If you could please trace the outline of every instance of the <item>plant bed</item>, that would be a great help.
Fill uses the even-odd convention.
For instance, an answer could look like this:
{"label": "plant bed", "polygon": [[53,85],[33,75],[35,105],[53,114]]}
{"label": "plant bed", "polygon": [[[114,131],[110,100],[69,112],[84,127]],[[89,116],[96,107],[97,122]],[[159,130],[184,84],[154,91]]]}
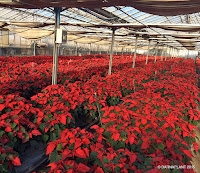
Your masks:
{"label": "plant bed", "polygon": [[[46,154],[49,159],[48,168],[44,172],[108,172],[132,172],[137,173],[144,172],[151,173],[163,172],[157,167],[160,165],[191,165],[191,160],[192,156],[188,146],[194,146],[194,150],[198,153],[198,146],[195,138],[196,136],[193,130],[200,120],[199,113],[196,109],[197,103],[194,101],[199,101],[198,95],[199,91],[196,85],[198,76],[196,74],[193,60],[184,61],[181,59],[177,59],[169,61],[153,63],[150,61],[146,67],[144,60],[136,61],[136,68],[130,69],[131,60],[126,64],[122,63],[122,59],[118,58],[114,60],[114,71],[112,75],[102,75],[106,69],[100,70],[105,66],[101,59],[96,60],[91,57],[92,62],[89,68],[79,60],[75,60],[69,64],[71,69],[70,76],[64,77],[65,72],[64,65],[69,60],[62,58],[59,81],[63,83],[55,86],[48,86],[32,97],[30,101],[26,101],[25,105],[31,107],[31,115],[29,118],[30,124],[34,125],[34,129],[25,128],[29,135],[33,133],[33,140],[43,143],[47,147]],[[184,172],[195,172],[189,169],[180,171]],[[4,88],[3,91],[6,95],[9,91]],[[17,93],[14,97],[18,98],[21,93]],[[36,71],[44,70],[37,67]],[[22,114],[25,116],[29,115],[28,110],[26,114]],[[6,116],[4,111],[1,117]],[[6,127],[8,132],[11,128]],[[16,110],[15,106],[11,112]],[[13,74],[8,74],[11,78]],[[17,146],[13,149],[17,151]],[[2,110],[5,111],[4,105]]]}

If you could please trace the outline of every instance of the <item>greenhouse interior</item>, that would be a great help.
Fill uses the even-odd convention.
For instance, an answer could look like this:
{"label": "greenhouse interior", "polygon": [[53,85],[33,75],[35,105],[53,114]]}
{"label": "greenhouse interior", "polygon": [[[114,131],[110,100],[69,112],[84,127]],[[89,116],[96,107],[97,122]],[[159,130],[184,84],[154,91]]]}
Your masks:
{"label": "greenhouse interior", "polygon": [[192,0],[94,0],[0,0],[0,173],[143,173],[200,173],[200,1]]}

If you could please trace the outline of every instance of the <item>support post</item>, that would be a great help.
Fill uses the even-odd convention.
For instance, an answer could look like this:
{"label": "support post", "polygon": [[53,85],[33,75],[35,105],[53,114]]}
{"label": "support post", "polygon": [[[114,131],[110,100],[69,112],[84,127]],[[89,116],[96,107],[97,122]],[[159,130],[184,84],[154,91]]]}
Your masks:
{"label": "support post", "polygon": [[61,8],[56,7],[55,9],[54,7],[55,17],[55,26],[54,39],[54,43],[53,58],[53,65],[52,80],[52,85],[58,84],[57,83],[57,76],[58,60],[58,53],[59,45],[60,44],[56,43],[56,36],[57,30],[60,26],[60,14]]}
{"label": "support post", "polygon": [[112,32],[112,40],[110,52],[110,57],[109,68],[108,75],[111,75],[112,67],[113,51],[114,46],[115,34],[115,29],[113,29]]}
{"label": "support post", "polygon": [[163,61],[163,59],[164,49],[162,49],[161,57],[161,61]]}
{"label": "support post", "polygon": [[158,51],[158,42],[156,46],[155,58],[154,63],[156,63]]}
{"label": "support post", "polygon": [[101,54],[101,48],[99,44],[98,48],[100,56]]}
{"label": "support post", "polygon": [[165,60],[166,61],[167,60],[168,52],[169,49],[167,45],[166,51]]}
{"label": "support post", "polygon": [[91,42],[89,45],[89,56],[91,53]]}
{"label": "support post", "polygon": [[147,41],[149,41],[148,46],[148,51],[147,52],[145,65],[147,65],[148,61],[149,52],[150,46],[150,40]]}
{"label": "support post", "polygon": [[76,56],[78,56],[78,50],[77,41],[76,43],[76,48],[75,53],[76,51]]}
{"label": "support post", "polygon": [[132,68],[135,68],[135,63],[136,57],[137,45],[138,39],[138,35],[136,35],[135,46],[135,48],[134,55]]}
{"label": "support post", "polygon": [[34,50],[33,53],[35,57],[36,55],[36,41],[34,41]]}
{"label": "support post", "polygon": [[121,54],[121,58],[123,58],[123,48],[122,46]]}
{"label": "support post", "polygon": [[170,52],[171,56],[170,54],[172,60],[173,56],[173,48],[171,46]]}
{"label": "support post", "polygon": [[174,47],[174,58],[178,57],[177,56],[177,51]]}

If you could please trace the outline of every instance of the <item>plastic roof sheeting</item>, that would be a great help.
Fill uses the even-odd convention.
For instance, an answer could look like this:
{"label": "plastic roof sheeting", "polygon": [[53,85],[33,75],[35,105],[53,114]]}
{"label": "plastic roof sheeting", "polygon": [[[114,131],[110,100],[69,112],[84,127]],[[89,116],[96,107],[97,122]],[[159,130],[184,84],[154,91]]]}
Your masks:
{"label": "plastic roof sheeting", "polygon": [[92,9],[93,8],[97,8],[113,6],[130,6],[135,8],[141,11],[147,12],[153,14],[167,16],[178,15],[187,13],[188,14],[198,12],[200,11],[200,1],[198,0],[169,0],[171,1],[165,0],[108,0],[104,1],[100,0],[39,0],[35,1],[31,0],[18,0],[14,1],[10,0],[0,0],[0,6],[8,6],[20,8],[27,8],[34,9],[48,7],[63,7],[68,8],[77,7],[83,7]]}
{"label": "plastic roof sheeting", "polygon": [[[113,6],[109,5],[109,7],[105,7],[98,10],[96,5],[94,9],[87,9],[85,12],[83,8],[62,8],[66,10],[61,11],[61,29],[68,31],[68,41],[73,41],[81,43],[89,43],[107,45],[111,43],[112,28],[117,29],[115,33],[115,46],[122,44],[126,46],[133,45],[133,47],[136,34],[140,33],[140,39],[146,40],[146,45],[148,37],[152,37],[155,39],[151,42],[157,42],[159,43],[164,42],[159,38],[163,37],[167,38],[165,43],[169,43],[168,46],[181,47],[182,44],[176,41],[177,38],[182,39],[189,39],[194,38],[198,39],[199,35],[199,30],[200,13],[170,17],[171,16],[159,16],[145,13],[129,6]],[[34,5],[28,4],[31,8],[29,9],[6,7],[0,7],[1,12],[0,17],[0,28],[8,28],[8,26],[16,28],[27,27],[27,31],[31,28],[41,28],[53,32],[54,28],[55,15],[53,12],[53,8],[32,9]],[[149,0],[147,1],[135,0],[135,3],[141,2],[157,4],[160,0]],[[175,1],[166,1],[171,4],[177,2],[177,0]],[[188,34],[191,30],[198,33],[192,34]],[[25,5],[25,1],[15,0]],[[42,0],[40,4],[47,2],[46,0]],[[52,39],[47,42],[52,45]],[[188,3],[193,1],[186,1],[182,3]],[[65,0],[58,2],[63,4]],[[196,48],[199,48],[198,44],[196,44]],[[56,0],[54,0],[54,5],[56,4]],[[50,0],[48,3],[53,4]],[[22,33],[26,31],[22,29]],[[40,35],[37,39],[41,39]],[[14,33],[7,33],[12,35]],[[5,4],[6,0],[3,0]],[[70,0],[66,1],[70,3]],[[19,35],[17,31],[15,33]],[[53,34],[51,38],[54,38]],[[32,3],[40,2],[38,1]],[[76,0],[74,0],[75,4]]]}

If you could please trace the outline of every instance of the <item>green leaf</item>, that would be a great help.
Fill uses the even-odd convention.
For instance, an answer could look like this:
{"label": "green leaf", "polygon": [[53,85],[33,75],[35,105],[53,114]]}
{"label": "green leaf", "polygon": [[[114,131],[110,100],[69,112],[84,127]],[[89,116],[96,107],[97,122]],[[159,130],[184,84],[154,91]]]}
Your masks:
{"label": "green leaf", "polygon": [[48,135],[43,135],[42,138],[43,141],[46,142],[48,141],[49,137]]}
{"label": "green leaf", "polygon": [[0,132],[0,137],[1,139],[2,135],[5,133],[2,129]]}
{"label": "green leaf", "polygon": [[12,141],[13,137],[13,132],[9,132],[8,135],[8,136]]}
{"label": "green leaf", "polygon": [[6,122],[9,122],[10,120],[11,119],[7,119]]}
{"label": "green leaf", "polygon": [[13,130],[16,126],[18,124],[16,123],[12,123],[11,126]]}
{"label": "green leaf", "polygon": [[[12,148],[16,145],[16,143],[12,141],[7,144],[7,145]],[[13,153],[12,151],[11,153]],[[8,155],[8,152],[7,153]]]}
{"label": "green leaf", "polygon": [[6,156],[6,155],[7,154],[3,153],[1,155],[1,159],[4,163]]}
{"label": "green leaf", "polygon": [[48,114],[49,119],[50,118],[54,116],[52,114]]}
{"label": "green leaf", "polygon": [[114,169],[116,173],[117,171],[117,173],[121,171],[120,167],[118,166],[117,165]]}
{"label": "green leaf", "polygon": [[120,136],[126,136],[128,134],[124,131],[121,131],[120,134]]}
{"label": "green leaf", "polygon": [[158,146],[159,149],[164,150],[164,144],[163,143],[159,143]]}
{"label": "green leaf", "polygon": [[92,151],[90,154],[90,158],[93,160],[95,160],[97,158],[98,154],[96,151]]}
{"label": "green leaf", "polygon": [[46,123],[41,123],[39,126],[39,127],[43,132],[46,126]]}
{"label": "green leaf", "polygon": [[54,127],[54,129],[58,130],[59,129],[59,125],[57,124],[55,124]]}
{"label": "green leaf", "polygon": [[172,173],[181,173],[183,172],[179,169],[174,169],[173,168]]}
{"label": "green leaf", "polygon": [[139,160],[141,160],[143,163],[145,160],[145,156],[141,154],[138,154],[137,156]]}
{"label": "green leaf", "polygon": [[115,164],[119,164],[119,159],[115,157],[113,161],[111,161]]}
{"label": "green leaf", "polygon": [[72,120],[70,117],[67,117],[67,122],[69,125]]}
{"label": "green leaf", "polygon": [[50,156],[50,163],[55,162],[56,162],[58,155],[57,151],[53,151]]}
{"label": "green leaf", "polygon": [[131,150],[134,152],[136,149],[136,144],[133,143],[131,146]]}
{"label": "green leaf", "polygon": [[68,148],[68,149],[73,150],[75,145],[75,143],[71,144]]}
{"label": "green leaf", "polygon": [[56,149],[56,151],[58,151],[62,149],[63,148],[63,144],[62,143],[58,144],[58,145]]}
{"label": "green leaf", "polygon": [[108,158],[104,158],[103,161],[103,163],[110,163],[109,159]]}

